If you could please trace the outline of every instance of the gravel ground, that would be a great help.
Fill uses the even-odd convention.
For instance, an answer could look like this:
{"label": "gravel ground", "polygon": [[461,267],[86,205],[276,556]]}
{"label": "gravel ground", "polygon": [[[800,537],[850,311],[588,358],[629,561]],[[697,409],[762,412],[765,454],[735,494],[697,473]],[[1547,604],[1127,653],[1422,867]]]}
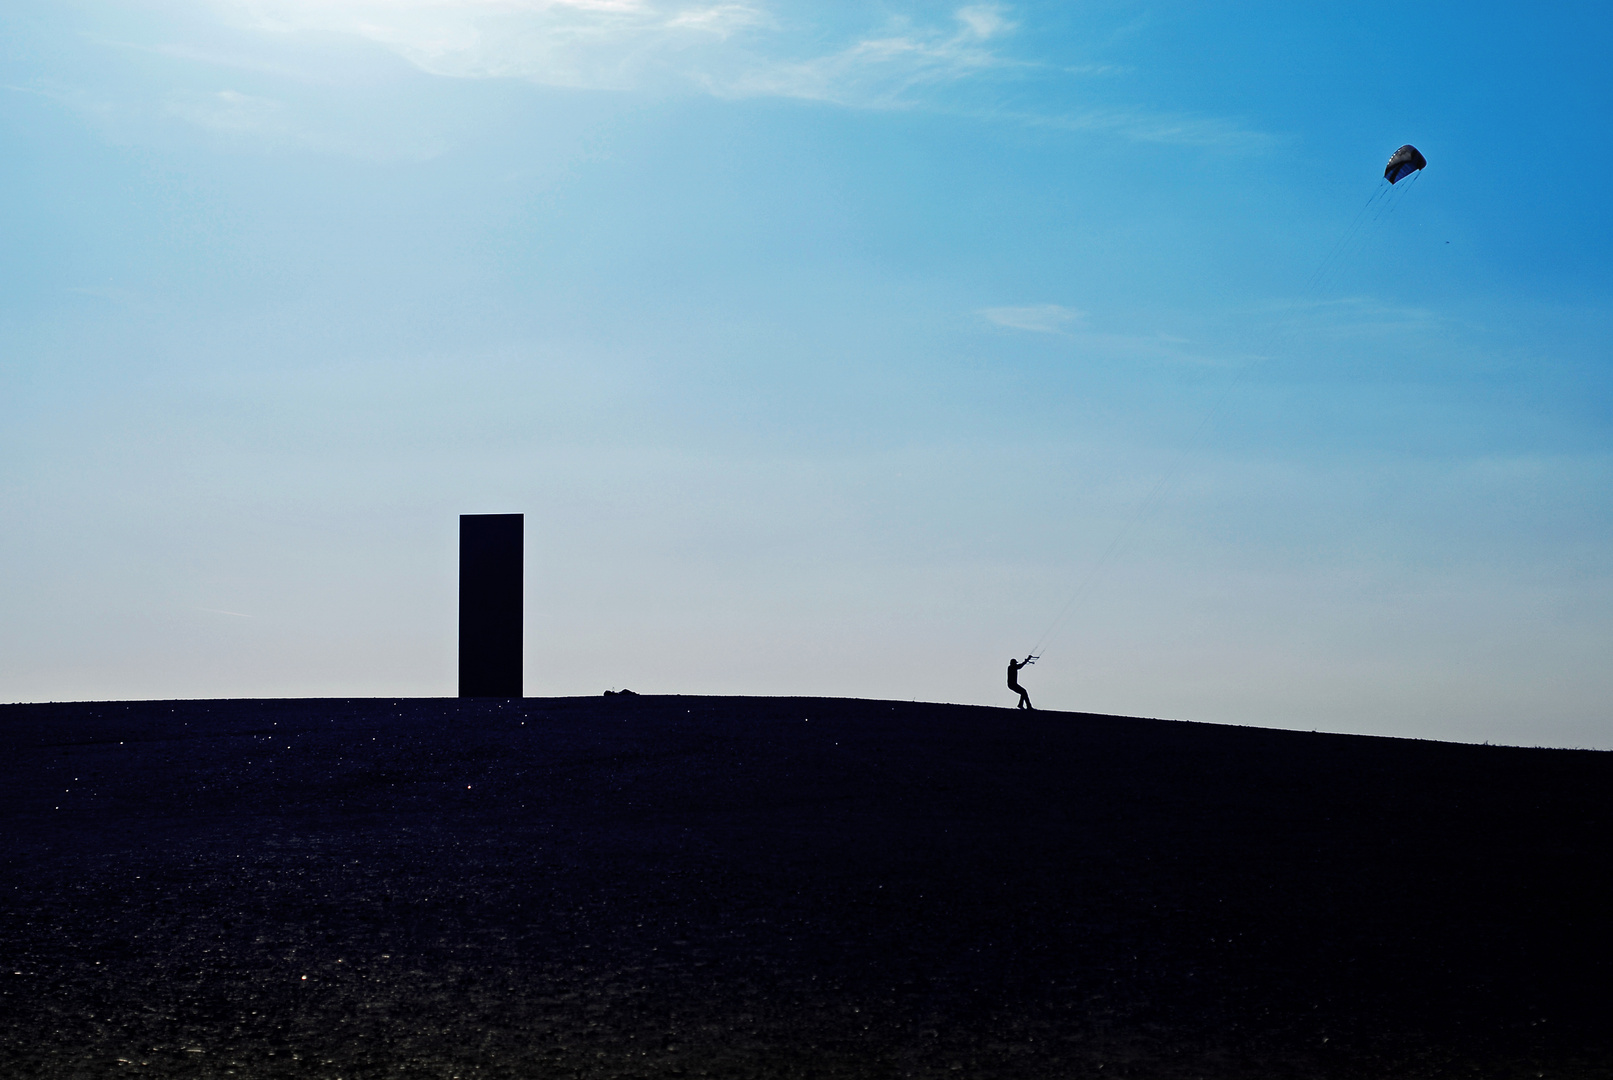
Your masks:
{"label": "gravel ground", "polygon": [[593,699],[138,702],[0,706],[0,1075],[7,1077],[1012,1077],[1613,1077],[1613,754],[1441,744],[1046,712],[859,700],[616,696]]}

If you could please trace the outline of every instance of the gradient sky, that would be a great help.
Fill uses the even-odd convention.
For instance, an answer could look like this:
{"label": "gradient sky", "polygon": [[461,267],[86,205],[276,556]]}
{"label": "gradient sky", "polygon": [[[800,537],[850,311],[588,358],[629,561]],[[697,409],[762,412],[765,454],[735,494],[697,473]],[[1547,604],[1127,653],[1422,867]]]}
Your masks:
{"label": "gradient sky", "polygon": [[[1090,581],[1024,681],[1040,706],[1300,728],[1544,745],[1613,747],[1613,273],[1608,140],[1613,23],[1601,5],[1024,3],[967,6],[680,0],[11,0],[0,11],[0,700],[286,695],[452,695],[458,513],[527,514],[527,690],[533,695],[639,692],[843,695],[1012,704],[1002,676]],[[1418,144],[1431,165],[1387,215],[1356,217],[1401,143]]]}

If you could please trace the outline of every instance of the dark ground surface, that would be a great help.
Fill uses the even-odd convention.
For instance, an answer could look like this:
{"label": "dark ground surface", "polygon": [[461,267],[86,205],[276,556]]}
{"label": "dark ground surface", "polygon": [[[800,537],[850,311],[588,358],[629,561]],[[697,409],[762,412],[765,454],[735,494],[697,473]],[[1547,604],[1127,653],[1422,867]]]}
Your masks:
{"label": "dark ground surface", "polygon": [[7,1077],[822,1077],[1613,1077],[1613,754],[1468,746],[1042,712],[851,700],[615,697],[516,701],[228,701],[0,706],[0,1075]]}

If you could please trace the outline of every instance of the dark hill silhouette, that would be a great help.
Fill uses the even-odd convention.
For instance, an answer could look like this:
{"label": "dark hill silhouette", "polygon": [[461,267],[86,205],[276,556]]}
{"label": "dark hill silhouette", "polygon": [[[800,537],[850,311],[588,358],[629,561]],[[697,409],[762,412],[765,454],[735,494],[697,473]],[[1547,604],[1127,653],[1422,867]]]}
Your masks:
{"label": "dark hill silhouette", "polygon": [[0,888],[0,1076],[365,1077],[1449,1077],[1613,1076],[1613,887],[1613,755],[1315,734],[1052,712],[853,700],[615,696],[592,699],[141,702],[0,706],[0,825],[6,869]]}

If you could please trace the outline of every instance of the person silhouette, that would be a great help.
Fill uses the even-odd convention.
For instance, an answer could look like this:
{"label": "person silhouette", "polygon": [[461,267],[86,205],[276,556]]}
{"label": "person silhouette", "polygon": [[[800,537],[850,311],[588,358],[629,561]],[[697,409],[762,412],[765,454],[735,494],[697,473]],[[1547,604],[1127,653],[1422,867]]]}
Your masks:
{"label": "person silhouette", "polygon": [[1028,693],[1018,682],[1018,673],[1020,669],[1033,663],[1038,658],[1033,655],[1028,655],[1025,660],[1021,661],[1010,658],[1007,670],[1007,686],[1019,695],[1020,701],[1015,707],[1021,709],[1033,709]]}

